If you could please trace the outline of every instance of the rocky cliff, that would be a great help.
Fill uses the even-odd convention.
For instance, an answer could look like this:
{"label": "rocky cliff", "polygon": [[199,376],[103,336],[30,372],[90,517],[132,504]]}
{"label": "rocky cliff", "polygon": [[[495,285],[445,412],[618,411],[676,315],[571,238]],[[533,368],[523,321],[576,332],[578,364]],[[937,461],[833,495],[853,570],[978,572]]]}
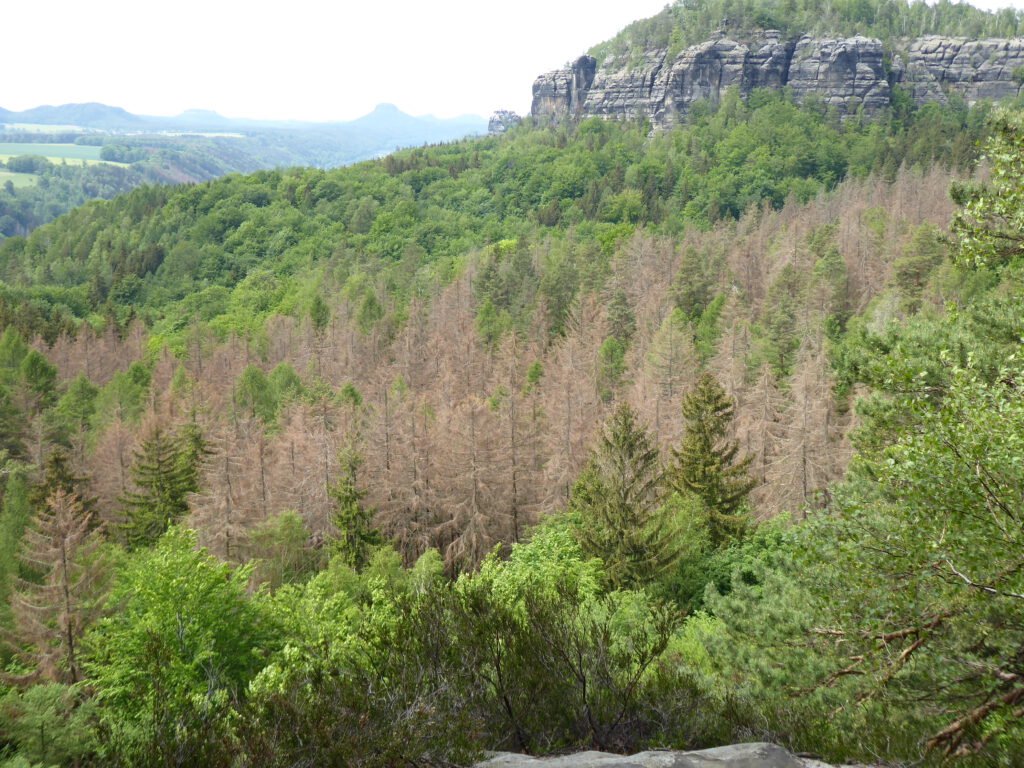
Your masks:
{"label": "rocky cliff", "polygon": [[978,40],[932,36],[904,41],[895,51],[887,51],[880,40],[866,37],[834,38],[804,36],[798,39],[785,39],[777,32],[769,30],[745,43],[723,37],[692,46],[670,57],[668,50],[649,50],[622,67],[608,61],[600,65],[592,56],[582,56],[569,66],[540,76],[533,85],[533,117],[574,120],[593,116],[630,119],[642,113],[657,127],[667,127],[686,115],[695,101],[719,99],[726,89],[735,86],[745,96],[753,89],[790,87],[799,102],[814,96],[840,113],[847,116],[862,108],[869,115],[889,105],[894,85],[905,89],[918,104],[946,100],[956,92],[968,102],[1017,96],[1024,73],[1024,39]]}

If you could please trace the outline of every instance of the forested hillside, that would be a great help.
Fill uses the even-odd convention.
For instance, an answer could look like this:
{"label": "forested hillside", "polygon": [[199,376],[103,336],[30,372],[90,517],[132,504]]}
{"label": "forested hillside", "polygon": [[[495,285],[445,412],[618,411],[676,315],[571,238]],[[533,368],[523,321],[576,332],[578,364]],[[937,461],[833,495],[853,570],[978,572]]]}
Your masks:
{"label": "forested hillside", "polygon": [[[532,245],[547,238],[567,246],[578,243],[602,253],[593,266],[601,274],[617,242],[641,225],[671,236],[738,216],[753,206],[781,207],[787,200],[806,201],[847,177],[862,178],[873,172],[891,180],[902,165],[926,167],[935,160],[954,168],[967,168],[976,155],[988,106],[906,108],[883,122],[831,122],[822,111],[794,106],[784,95],[758,92],[747,103],[732,93],[717,110],[709,108],[688,128],[648,139],[646,125],[588,121],[577,128],[521,130],[512,135],[399,153],[379,161],[331,171],[300,169],[234,176],[195,187],[141,189],[107,204],[89,204],[25,239],[14,237],[0,246],[0,274],[8,287],[4,315],[24,332],[40,328],[38,317],[48,318],[42,334],[48,339],[84,318],[101,324],[103,315],[141,315],[159,331],[175,334],[195,316],[227,333],[259,327],[271,313],[294,314],[296,306],[309,303],[315,283],[330,277],[336,288],[365,293],[364,284],[374,284],[377,299],[401,309],[411,297],[451,278],[475,249],[512,239]],[[558,294],[546,293],[550,313],[562,314],[580,286],[572,276]],[[256,302],[245,300],[257,280],[275,285]]]}
{"label": "forested hillside", "polygon": [[[335,167],[365,160],[404,147],[446,141],[484,132],[485,120],[471,116],[448,119],[408,116],[392,105],[379,105],[373,112],[354,121],[327,123],[275,122],[226,118],[211,112],[193,110],[173,118],[144,117],[100,104],[75,104],[58,107],[43,107],[18,113],[0,112],[0,141],[0,238],[28,235],[33,229],[92,199],[108,199],[146,184],[177,184],[207,181],[227,174],[296,166]],[[92,149],[96,163],[73,163],[83,151]]]}
{"label": "forested hillside", "polygon": [[1024,239],[1024,130],[1018,106],[895,103],[878,121],[849,120],[775,92],[703,105],[686,125],[651,136],[647,122],[522,123],[505,135],[411,150],[347,168],[264,171],[193,185],[146,187],[83,206],[0,247],[0,606],[0,766],[373,766],[466,764],[491,748],[542,754],[577,748],[701,747],[760,738],[839,761],[1013,766],[1024,745],[1021,584],[1021,243]]}
{"label": "forested hillside", "polygon": [[898,39],[934,35],[944,35],[971,38],[1008,38],[1018,36],[1022,33],[1022,12],[1009,6],[997,12],[985,11],[968,4],[941,0],[933,4],[903,0],[843,0],[837,2],[815,0],[674,0],[658,15],[631,24],[615,37],[593,47],[589,52],[602,63],[609,56],[616,60],[627,61],[638,52],[653,49],[679,50],[712,38],[721,31],[741,38],[746,34],[773,29],[787,36],[820,33],[877,37],[889,45]]}

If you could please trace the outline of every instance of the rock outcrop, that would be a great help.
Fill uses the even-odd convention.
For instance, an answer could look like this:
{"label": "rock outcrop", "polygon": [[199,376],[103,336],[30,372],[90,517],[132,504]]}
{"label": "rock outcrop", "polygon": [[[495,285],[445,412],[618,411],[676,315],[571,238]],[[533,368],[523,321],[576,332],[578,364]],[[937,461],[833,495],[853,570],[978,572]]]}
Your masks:
{"label": "rock outcrop", "polygon": [[511,753],[501,753],[479,764],[474,768],[830,768],[828,764],[812,759],[795,756],[779,746],[768,743],[739,744],[692,752],[666,751],[652,751],[626,756],[591,751],[551,758],[537,758]]}
{"label": "rock outcrop", "polygon": [[785,84],[792,88],[795,97],[799,102],[815,95],[830,107],[835,107],[841,115],[849,114],[862,106],[869,115],[888,105],[890,100],[891,88],[886,70],[882,45],[879,40],[859,36],[840,40],[818,40],[805,36],[796,44],[789,68],[789,76]]}
{"label": "rock outcrop", "polygon": [[969,103],[984,99],[995,100],[1018,94],[1024,77],[1024,38],[972,40],[934,36],[927,36],[913,41],[896,61],[899,80],[911,93],[916,102],[938,101],[945,102],[949,94],[957,93]]}
{"label": "rock outcrop", "polygon": [[667,127],[686,115],[696,101],[720,99],[727,89],[734,86],[745,96],[756,88],[779,89],[789,85],[798,101],[816,98],[845,117],[860,110],[872,115],[890,103],[894,85],[904,88],[918,104],[946,100],[954,93],[971,103],[980,99],[996,99],[1018,95],[1024,75],[1024,39],[998,40],[971,40],[933,36],[906,41],[890,58],[879,39],[858,36],[842,38],[804,36],[797,40],[785,40],[778,31],[766,30],[757,38],[741,42],[723,36],[688,48],[669,59],[667,50],[651,50],[632,58],[629,65],[615,66],[610,62],[601,65],[591,56],[582,56],[568,67],[539,76],[533,86],[532,116],[560,121],[594,117],[631,119],[642,113],[658,128]]}
{"label": "rock outcrop", "polygon": [[582,56],[567,68],[553,71],[538,78],[533,87],[532,115],[548,115],[578,119],[584,116],[583,110],[586,99],[592,87],[596,71],[596,59],[589,56]]}
{"label": "rock outcrop", "polygon": [[522,119],[519,115],[512,111],[506,110],[498,110],[492,114],[488,124],[488,133],[492,135],[499,135],[508,132],[511,128],[520,123]]}

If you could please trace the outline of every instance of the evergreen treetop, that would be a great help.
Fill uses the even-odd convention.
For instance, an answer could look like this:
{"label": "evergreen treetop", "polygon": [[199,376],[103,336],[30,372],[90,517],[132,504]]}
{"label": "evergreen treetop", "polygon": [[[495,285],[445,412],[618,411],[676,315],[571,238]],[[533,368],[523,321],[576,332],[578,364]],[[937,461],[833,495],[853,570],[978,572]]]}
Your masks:
{"label": "evergreen treetop", "polygon": [[630,406],[622,403],[608,421],[595,450],[572,491],[569,507],[580,516],[576,535],[585,554],[599,558],[604,562],[607,576],[613,587],[622,588],[642,585],[665,572],[678,557],[678,539],[662,505],[662,473],[658,449]]}
{"label": "evergreen treetop", "polygon": [[144,442],[140,451],[135,452],[135,462],[131,470],[133,484],[138,490],[126,492],[121,498],[126,519],[121,528],[127,544],[133,547],[146,545],[153,542],[165,532],[169,524],[185,515],[188,510],[187,495],[199,491],[198,477],[199,463],[208,451],[199,429],[189,429],[179,435],[157,426]]}
{"label": "evergreen treetop", "polygon": [[693,390],[683,398],[682,411],[687,423],[685,434],[679,448],[673,450],[673,464],[668,474],[669,485],[682,495],[693,495],[700,499],[706,512],[711,541],[716,547],[742,533],[748,523],[743,508],[745,499],[756,483],[747,473],[752,457],[737,460],[738,443],[728,438],[728,428],[734,417],[735,405],[722,387],[711,374],[705,373],[698,380]]}

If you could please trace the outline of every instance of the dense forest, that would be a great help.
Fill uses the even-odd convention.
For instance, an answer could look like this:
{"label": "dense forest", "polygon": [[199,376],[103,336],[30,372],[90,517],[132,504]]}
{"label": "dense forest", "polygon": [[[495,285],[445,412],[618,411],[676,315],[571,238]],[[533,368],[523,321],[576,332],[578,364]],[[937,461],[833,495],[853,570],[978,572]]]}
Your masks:
{"label": "dense forest", "polygon": [[[984,133],[988,106],[934,105],[915,110],[910,100],[900,101],[885,121],[841,121],[822,107],[793,105],[786,93],[756,92],[746,101],[731,91],[720,104],[698,113],[690,126],[649,139],[645,121],[626,125],[590,120],[575,128],[524,128],[513,134],[398,153],[379,161],[336,170],[297,169],[228,176],[205,186],[142,188],[107,204],[91,203],[26,238],[10,238],[0,246],[0,274],[7,290],[0,300],[0,316],[26,334],[41,332],[48,342],[85,319],[97,327],[108,317],[140,316],[159,333],[179,344],[192,318],[225,333],[253,331],[274,314],[291,315],[327,288],[381,304],[396,325],[411,302],[450,280],[480,248],[508,240],[527,248],[550,243],[550,268],[564,273],[562,280],[534,278],[556,333],[586,270],[597,270],[590,282],[603,280],[616,245],[639,228],[673,237],[710,228],[765,203],[773,208],[810,199],[846,178],[864,178],[873,172],[891,181],[902,167],[928,167],[936,161],[955,169],[970,166]],[[521,296],[522,307],[504,306],[504,322],[527,323],[531,297]]]}
{"label": "dense forest", "polygon": [[1019,105],[915,105],[905,97],[872,123],[793,103],[788,93],[728,94],[676,129],[651,136],[646,122],[523,123],[504,135],[404,151],[347,168],[261,171],[193,185],[147,186],[81,207],[0,245],[0,766],[370,766],[466,764],[492,748],[541,754],[580,748],[702,747],[758,738],[837,761],[1013,767],[1024,747],[1024,625],[1020,530],[1024,420],[1021,381],[1024,208],[1024,119]]}
{"label": "dense forest", "polygon": [[[336,167],[372,158],[402,147],[449,140],[484,131],[484,120],[470,116],[445,120],[407,115],[391,105],[379,105],[375,111],[354,121],[330,123],[276,123],[224,118],[214,113],[193,112],[174,118],[146,118],[96,104],[41,108],[20,113],[0,113],[0,119],[72,123],[79,118],[94,130],[65,133],[59,124],[48,130],[0,130],[0,154],[14,146],[20,153],[0,162],[0,177],[4,169],[14,173],[0,182],[0,241],[9,236],[27,236],[33,229],[92,199],[108,199],[143,185],[197,183],[233,173],[250,173],[258,170],[293,166]],[[98,163],[70,165],[62,159],[62,146],[98,147]]]}
{"label": "dense forest", "polygon": [[968,4],[946,0],[930,3],[919,0],[675,0],[656,16],[632,23],[615,37],[593,47],[589,52],[599,60],[629,64],[638,53],[648,49],[676,51],[722,34],[742,38],[772,28],[788,36],[805,34],[850,35],[859,34],[881,39],[890,49],[898,48],[900,39],[934,35],[960,36],[974,39],[1015,37],[1021,35],[1024,13],[1009,6],[995,12],[985,11]]}
{"label": "dense forest", "polygon": [[0,139],[20,139],[18,146],[30,145],[38,153],[15,155],[0,163],[0,168],[10,172],[0,187],[0,241],[7,237],[28,235],[34,229],[91,200],[108,200],[136,188],[148,185],[191,183],[209,180],[234,172],[246,172],[294,162],[293,156],[284,152],[253,153],[236,140],[190,137],[175,139],[161,138],[107,140],[100,150],[101,163],[73,164],[47,157],[52,142],[24,142],[25,137],[40,139],[68,139],[60,134],[0,134]]}
{"label": "dense forest", "polygon": [[20,155],[11,158],[0,166],[19,176],[6,178],[0,186],[0,240],[7,237],[27,235],[35,228],[92,199],[109,199],[147,183],[146,177],[136,169],[105,163],[90,165],[71,165],[54,163],[43,156]]}

